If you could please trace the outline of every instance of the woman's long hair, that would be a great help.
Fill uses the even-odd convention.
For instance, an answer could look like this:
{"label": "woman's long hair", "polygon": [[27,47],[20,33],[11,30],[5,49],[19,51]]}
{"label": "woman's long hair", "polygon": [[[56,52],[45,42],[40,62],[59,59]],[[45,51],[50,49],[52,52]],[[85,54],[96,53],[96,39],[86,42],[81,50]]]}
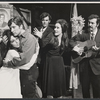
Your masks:
{"label": "woman's long hair", "polygon": [[6,45],[7,47],[6,46],[7,50],[8,50],[10,46],[10,41],[11,35],[13,35],[11,31],[8,29],[3,32],[3,36],[7,36],[8,41]]}
{"label": "woman's long hair", "polygon": [[12,49],[19,51],[17,52],[22,52],[22,50],[21,46],[18,48],[13,47],[11,43],[10,44],[11,36],[13,36],[12,32],[9,30],[5,30],[3,34],[4,37],[6,35],[8,39],[7,46],[6,44],[7,48],[6,46],[7,50]]}
{"label": "woman's long hair", "polygon": [[60,45],[61,54],[63,52],[68,45],[68,40],[69,42],[68,35],[68,23],[65,21],[67,20],[61,19],[57,20],[56,23],[59,23],[61,25],[62,31],[61,46]]}
{"label": "woman's long hair", "polygon": [[16,50],[16,51],[21,53],[22,52],[22,48],[20,44],[20,47],[17,48],[12,46],[12,45],[11,43],[9,49],[11,49]]}
{"label": "woman's long hair", "polygon": [[10,30],[8,29],[4,31],[2,35],[2,37],[5,36],[7,36],[8,41],[6,45],[2,42],[1,47],[1,53],[2,59],[4,59],[9,49],[10,43],[10,38],[12,34]]}

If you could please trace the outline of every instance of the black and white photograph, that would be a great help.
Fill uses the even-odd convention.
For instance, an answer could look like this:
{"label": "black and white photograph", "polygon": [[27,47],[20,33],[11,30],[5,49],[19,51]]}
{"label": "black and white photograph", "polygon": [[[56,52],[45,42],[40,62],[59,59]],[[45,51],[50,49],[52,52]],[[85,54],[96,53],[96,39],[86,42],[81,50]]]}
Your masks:
{"label": "black and white photograph", "polygon": [[10,19],[13,15],[12,14],[13,10],[12,12],[13,8],[11,5],[5,5],[1,3],[0,4],[0,36],[2,36],[2,32],[3,34],[4,30],[9,29],[7,22],[8,24],[8,20],[10,20]]}
{"label": "black and white photograph", "polygon": [[41,2],[43,1],[37,2],[7,2],[0,2],[0,99],[4,98],[11,99],[9,98],[18,99],[59,99],[84,99],[88,98],[91,99],[95,99],[100,98],[100,2],[49,2]]}

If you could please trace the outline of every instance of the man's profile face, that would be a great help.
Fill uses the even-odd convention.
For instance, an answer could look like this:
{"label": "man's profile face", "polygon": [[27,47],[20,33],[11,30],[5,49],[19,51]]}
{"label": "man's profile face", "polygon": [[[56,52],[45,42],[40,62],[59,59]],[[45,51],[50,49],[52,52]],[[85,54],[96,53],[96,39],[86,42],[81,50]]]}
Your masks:
{"label": "man's profile face", "polygon": [[97,19],[95,18],[88,20],[88,27],[91,32],[98,28]]}
{"label": "man's profile face", "polygon": [[42,20],[42,25],[45,29],[46,26],[47,28],[50,22],[50,20],[48,16],[46,18],[45,16]]}
{"label": "man's profile face", "polygon": [[10,27],[11,31],[15,37],[16,36],[17,36],[21,34],[21,26],[16,25],[13,21]]}

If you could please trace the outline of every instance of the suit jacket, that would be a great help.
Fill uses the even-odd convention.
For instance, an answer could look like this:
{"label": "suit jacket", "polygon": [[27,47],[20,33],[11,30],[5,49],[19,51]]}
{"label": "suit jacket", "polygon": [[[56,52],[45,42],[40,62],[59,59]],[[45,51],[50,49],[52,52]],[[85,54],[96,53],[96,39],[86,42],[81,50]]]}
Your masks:
{"label": "suit jacket", "polygon": [[[100,54],[99,53],[100,51],[92,51],[92,57],[88,59],[89,62],[92,70],[95,75],[100,75]],[[75,36],[71,39],[69,43],[72,48],[78,43],[75,41],[79,41],[83,42],[87,40],[90,40],[90,33],[87,33],[83,32],[80,36],[80,34]],[[95,41],[97,46],[100,47],[100,30],[99,28],[95,37]],[[85,63],[85,61],[88,65],[87,60],[86,58],[86,60],[84,59],[81,61]],[[83,67],[84,67],[84,66],[83,65]]]}
{"label": "suit jacket", "polygon": [[[95,75],[100,75],[100,54],[99,53],[100,51],[96,51],[98,52],[93,52],[93,55],[96,57],[94,57],[89,60],[90,64],[92,70]],[[100,47],[100,28],[97,32],[96,37],[95,35],[95,40],[97,47]]]}
{"label": "suit jacket", "polygon": [[[38,63],[41,63],[39,62],[43,63],[44,59],[45,59],[46,53],[47,52],[49,48],[48,49],[47,45],[51,39],[53,35],[53,29],[51,27],[47,27],[45,31],[44,30],[43,35],[41,39],[39,39],[40,50],[38,59]],[[42,60],[41,61],[41,59],[42,59]]]}

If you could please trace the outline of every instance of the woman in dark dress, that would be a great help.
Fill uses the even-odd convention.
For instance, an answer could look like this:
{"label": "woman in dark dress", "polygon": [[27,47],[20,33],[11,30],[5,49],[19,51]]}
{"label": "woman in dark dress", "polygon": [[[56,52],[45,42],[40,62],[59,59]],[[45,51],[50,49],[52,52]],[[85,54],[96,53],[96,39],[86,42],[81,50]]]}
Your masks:
{"label": "woman in dark dress", "polygon": [[46,94],[47,98],[58,98],[58,97],[62,98],[62,95],[63,97],[66,93],[66,84],[65,69],[63,60],[62,55],[64,51],[68,45],[68,39],[67,32],[68,26],[67,22],[63,19],[59,19],[58,21],[57,19],[55,26],[53,35],[50,40],[48,44],[47,45],[48,51],[46,53],[46,57],[44,66],[43,81],[43,94]]}

